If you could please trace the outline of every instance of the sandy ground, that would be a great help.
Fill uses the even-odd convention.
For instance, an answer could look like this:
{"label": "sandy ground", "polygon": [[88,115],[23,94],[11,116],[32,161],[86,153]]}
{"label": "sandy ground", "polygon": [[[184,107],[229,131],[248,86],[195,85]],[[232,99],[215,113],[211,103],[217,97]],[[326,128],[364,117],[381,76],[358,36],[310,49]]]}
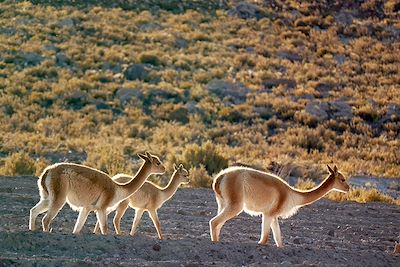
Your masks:
{"label": "sandy ground", "polygon": [[[191,266],[204,265],[221,266],[262,265],[273,266],[277,265],[290,266],[400,266],[400,255],[392,254],[395,243],[400,241],[400,207],[378,203],[360,204],[348,202],[340,203],[323,200],[303,208],[293,217],[280,221],[285,247],[281,249],[276,247],[272,238],[268,246],[256,245],[260,234],[261,218],[243,214],[228,222],[221,231],[221,243],[215,244],[210,241],[208,222],[215,214],[217,209],[212,190],[206,189],[179,189],[176,195],[158,211],[166,240],[157,240],[155,230],[148,216],[143,217],[139,231],[134,237],[128,235],[134,214],[134,210],[128,210],[121,225],[125,235],[115,236],[113,231],[107,236],[98,236],[91,233],[94,227],[95,215],[90,215],[81,234],[76,236],[71,233],[78,214],[65,205],[52,224],[53,233],[44,233],[40,230],[33,232],[28,231],[29,210],[39,199],[35,177],[0,177],[0,266],[81,266],[104,265],[173,266]],[[41,215],[36,222],[40,225]]]}

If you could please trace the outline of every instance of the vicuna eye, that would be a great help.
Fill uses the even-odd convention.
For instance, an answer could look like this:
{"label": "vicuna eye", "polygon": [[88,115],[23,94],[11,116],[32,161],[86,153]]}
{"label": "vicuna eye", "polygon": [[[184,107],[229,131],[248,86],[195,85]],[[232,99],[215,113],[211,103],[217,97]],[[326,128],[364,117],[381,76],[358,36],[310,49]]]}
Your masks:
{"label": "vicuna eye", "polygon": [[160,162],[158,161],[157,160],[156,165],[160,165]]}

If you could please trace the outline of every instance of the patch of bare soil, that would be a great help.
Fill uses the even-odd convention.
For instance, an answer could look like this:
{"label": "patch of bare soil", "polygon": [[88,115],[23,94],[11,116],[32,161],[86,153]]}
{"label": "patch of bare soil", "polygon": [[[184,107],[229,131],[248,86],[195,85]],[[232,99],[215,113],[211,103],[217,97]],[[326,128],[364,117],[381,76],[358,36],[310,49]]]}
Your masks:
{"label": "patch of bare soil", "polygon": [[[273,266],[278,265],[290,266],[294,265],[371,266],[400,266],[400,255],[393,254],[395,243],[400,241],[400,209],[396,206],[378,203],[359,204],[348,202],[339,203],[323,200],[303,208],[293,217],[280,221],[285,247],[281,249],[276,247],[271,236],[269,246],[259,246],[257,242],[260,236],[261,218],[243,214],[227,222],[221,232],[221,242],[215,244],[210,241],[208,221],[216,214],[217,207],[212,190],[206,189],[179,189],[176,195],[158,211],[165,239],[161,241],[156,238],[156,232],[148,216],[143,217],[138,234],[133,237],[128,235],[134,214],[133,210],[128,210],[121,225],[125,235],[115,236],[113,231],[107,236],[99,236],[92,234],[95,222],[95,214],[90,215],[81,234],[76,236],[71,233],[78,213],[73,211],[66,205],[54,220],[52,233],[44,233],[40,230],[33,232],[28,231],[29,210],[39,199],[35,177],[0,177],[0,266],[20,265],[37,266],[87,266],[102,265],[179,266],[212,265],[216,266],[261,265]],[[39,221],[43,216],[39,216],[37,224],[41,225]]]}

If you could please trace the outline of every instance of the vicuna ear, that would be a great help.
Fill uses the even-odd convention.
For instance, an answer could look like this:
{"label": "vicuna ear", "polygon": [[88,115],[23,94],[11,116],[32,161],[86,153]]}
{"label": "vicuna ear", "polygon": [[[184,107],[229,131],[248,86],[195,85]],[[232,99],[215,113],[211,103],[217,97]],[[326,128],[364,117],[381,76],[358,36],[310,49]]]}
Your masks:
{"label": "vicuna ear", "polygon": [[332,169],[328,164],[327,167],[330,174],[334,174],[335,173],[333,169],[332,171]]}
{"label": "vicuna ear", "polygon": [[149,162],[153,162],[153,158],[151,154],[147,151],[145,153],[147,158],[151,161]]}
{"label": "vicuna ear", "polygon": [[146,155],[140,153],[136,154],[139,155],[137,156],[146,161],[147,157]]}
{"label": "vicuna ear", "polygon": [[333,170],[334,170],[335,173],[339,172],[338,171],[338,169],[336,165],[335,165]]}
{"label": "vicuna ear", "polygon": [[179,166],[179,170],[180,168],[181,170],[184,168],[183,164],[180,164]]}
{"label": "vicuna ear", "polygon": [[174,170],[176,171],[177,169],[177,167],[175,163],[173,165]]}

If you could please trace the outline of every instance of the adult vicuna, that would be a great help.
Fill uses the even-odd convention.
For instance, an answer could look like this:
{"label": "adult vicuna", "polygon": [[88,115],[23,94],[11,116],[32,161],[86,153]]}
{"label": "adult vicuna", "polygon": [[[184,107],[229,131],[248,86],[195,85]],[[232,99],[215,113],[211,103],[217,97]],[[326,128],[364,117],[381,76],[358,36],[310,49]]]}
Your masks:
{"label": "adult vicuna", "polygon": [[[174,171],[168,184],[166,187],[162,188],[148,181],[147,180],[140,189],[130,197],[120,203],[116,209],[116,211],[113,222],[116,233],[121,235],[120,222],[128,207],[129,206],[135,210],[135,215],[131,230],[130,235],[134,235],[137,229],[144,211],[148,212],[157,232],[159,239],[163,239],[160,227],[160,222],[158,217],[157,210],[167,201],[172,198],[180,185],[189,183],[189,172],[180,164],[178,168],[174,163]],[[133,177],[122,174],[118,174],[111,178],[118,183],[125,183],[130,181]],[[98,233],[99,228],[97,221],[95,229],[95,232]]]}
{"label": "adult vicuna", "polygon": [[144,154],[138,154],[144,161],[134,178],[128,184],[119,184],[112,180],[110,176],[103,172],[86,166],[69,163],[58,163],[47,167],[43,172],[38,180],[39,191],[41,199],[30,211],[29,230],[35,230],[35,222],[38,214],[48,211],[42,220],[43,231],[47,232],[50,231],[50,224],[66,202],[75,210],[79,210],[79,215],[73,231],[74,234],[79,233],[83,226],[90,212],[95,210],[100,226],[102,234],[107,234],[107,210],[114,209],[122,201],[128,198],[140,188],[151,174],[164,174],[165,168],[159,158],[147,152]]}
{"label": "adult vicuna", "polygon": [[275,242],[278,247],[283,247],[280,228],[279,229],[278,217],[287,218],[295,214],[298,209],[303,206],[308,205],[320,199],[329,192],[333,190],[345,193],[349,191],[349,187],[343,174],[339,171],[335,165],[333,169],[327,165],[329,172],[328,177],[319,185],[313,189],[305,191],[299,190],[292,187],[279,177],[275,175],[245,167],[231,167],[224,170],[219,173],[214,180],[213,185],[218,206],[218,214],[210,220],[210,233],[212,241],[219,241],[220,230],[226,221],[238,215],[243,211],[251,215],[262,215],[262,229],[259,244],[263,245],[267,244],[269,235],[269,228],[273,229],[272,230]]}

